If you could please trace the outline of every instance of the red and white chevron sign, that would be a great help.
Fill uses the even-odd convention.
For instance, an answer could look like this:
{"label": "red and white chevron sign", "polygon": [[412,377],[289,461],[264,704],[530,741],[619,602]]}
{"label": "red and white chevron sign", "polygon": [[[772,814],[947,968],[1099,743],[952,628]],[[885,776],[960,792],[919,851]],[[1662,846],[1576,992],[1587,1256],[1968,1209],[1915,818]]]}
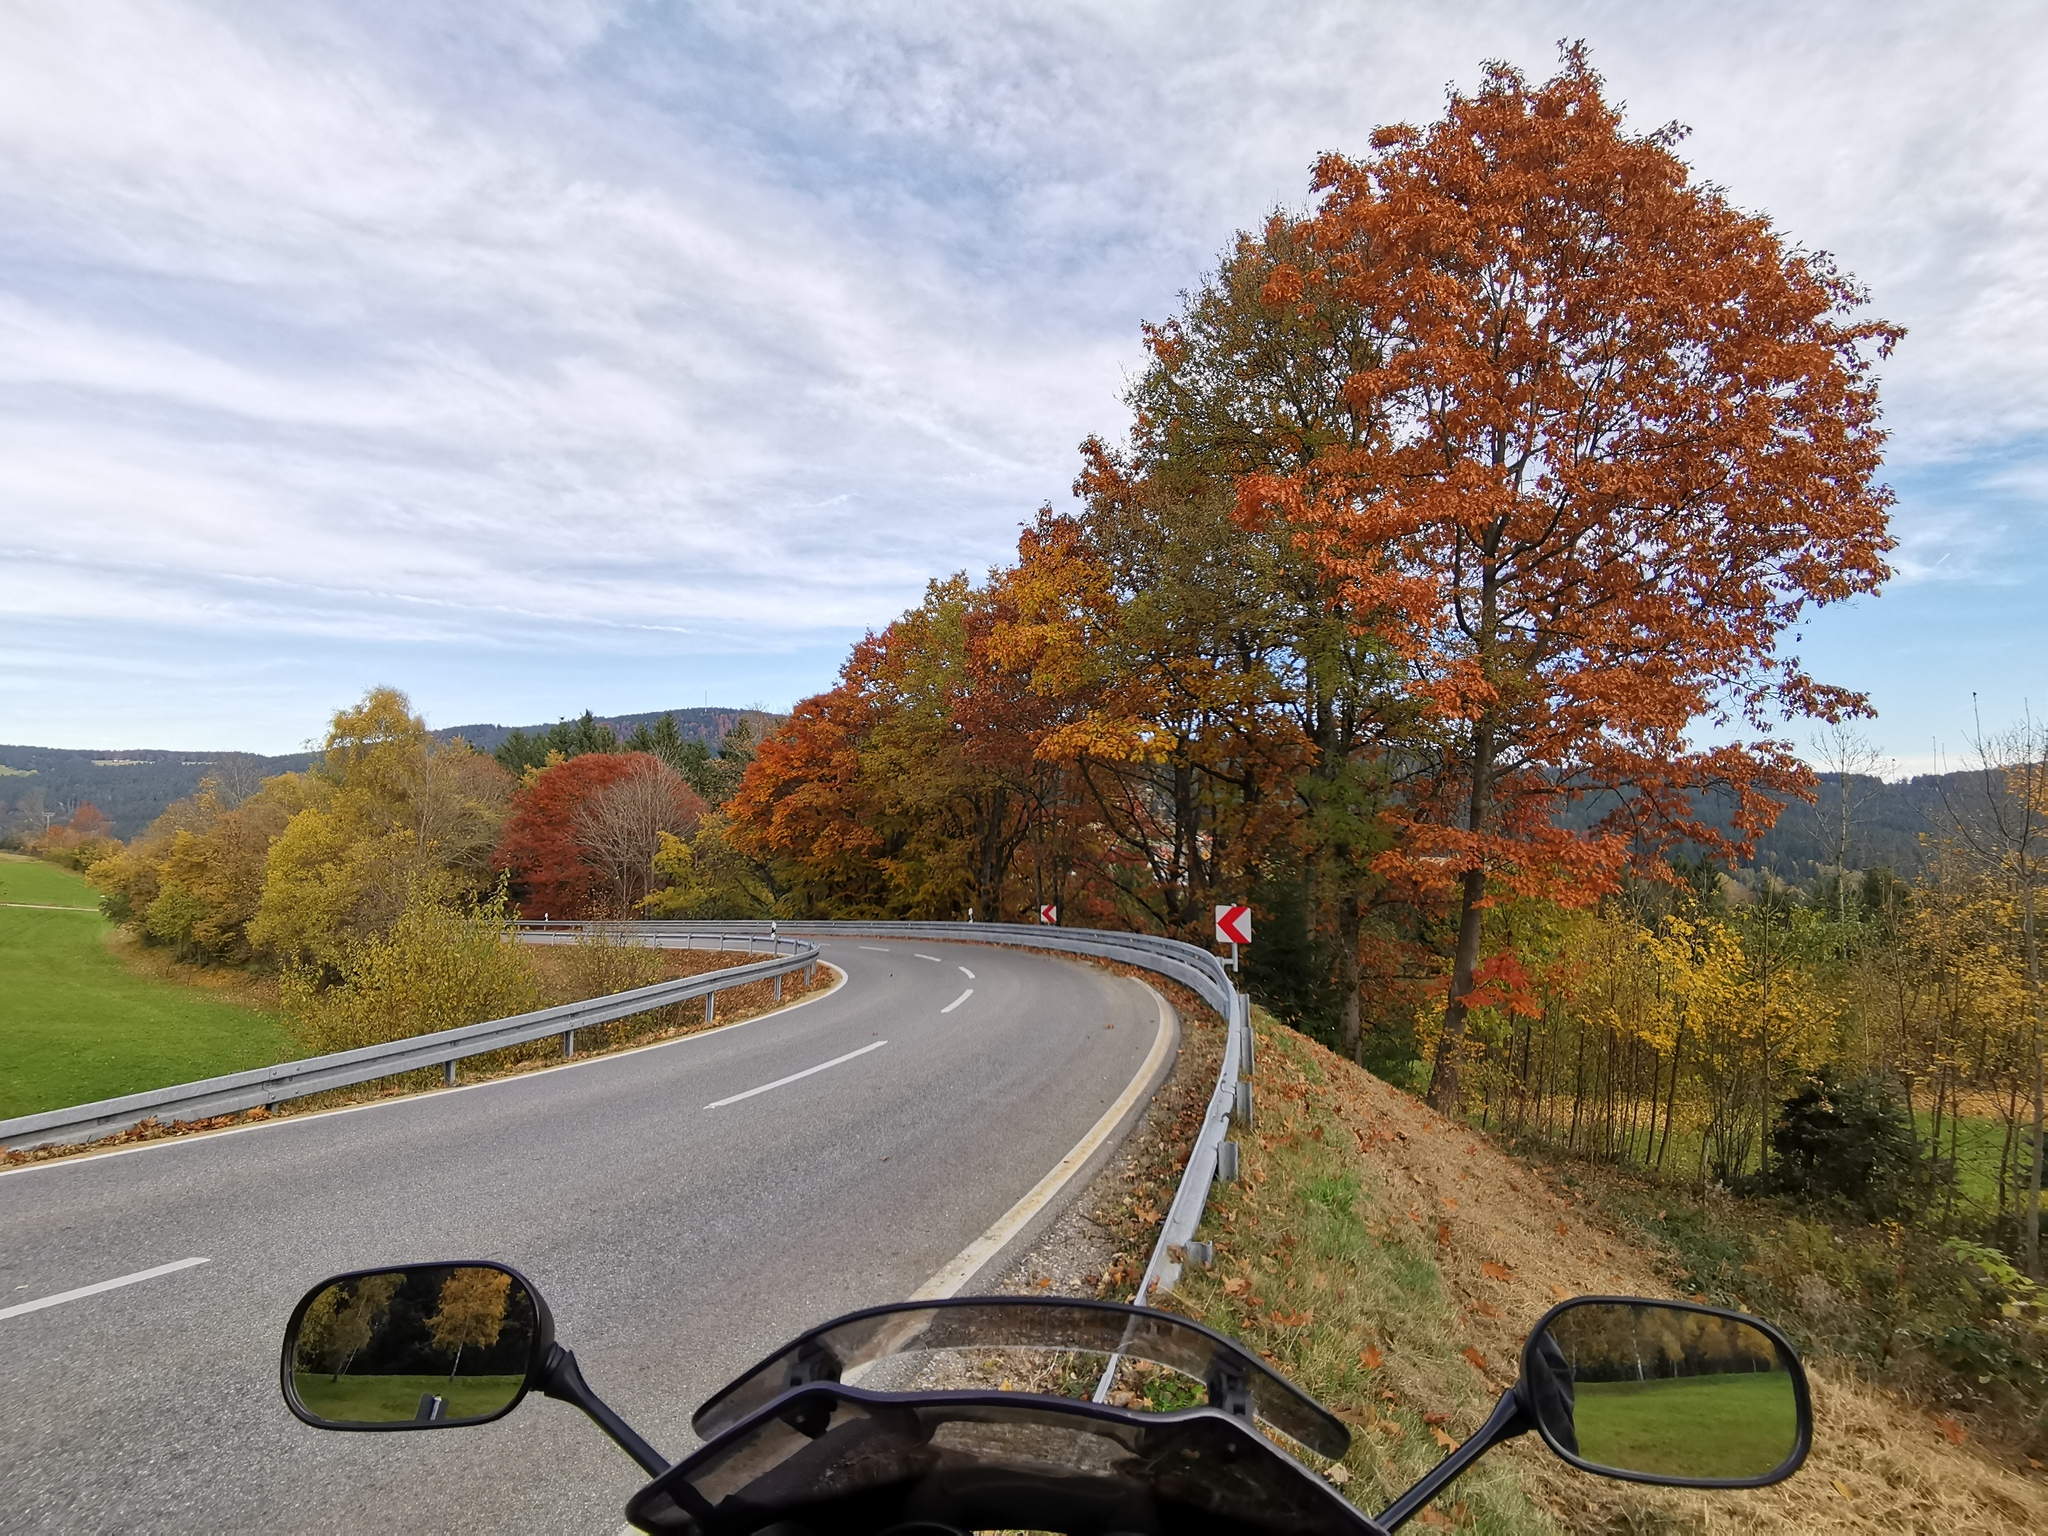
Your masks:
{"label": "red and white chevron sign", "polygon": [[1251,943],[1252,920],[1250,908],[1245,905],[1220,905],[1215,906],[1215,936],[1217,942],[1244,945]]}
{"label": "red and white chevron sign", "polygon": [[1038,910],[1040,923],[1044,925],[1056,925],[1058,920],[1058,909],[1056,905],[1041,905]]}

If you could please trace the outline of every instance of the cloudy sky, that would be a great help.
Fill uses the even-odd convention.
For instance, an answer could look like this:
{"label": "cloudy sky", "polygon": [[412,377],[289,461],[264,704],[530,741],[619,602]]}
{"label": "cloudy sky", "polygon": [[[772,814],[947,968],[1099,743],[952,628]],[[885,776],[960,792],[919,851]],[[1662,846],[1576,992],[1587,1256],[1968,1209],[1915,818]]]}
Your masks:
{"label": "cloudy sky", "polygon": [[1883,596],[1810,623],[1800,650],[1825,678],[1869,689],[1881,712],[1871,734],[1906,769],[1962,744],[1976,690],[1987,725],[2039,708],[2048,629],[2048,111],[2048,15],[2036,4],[1143,4],[607,4],[592,0],[355,0],[333,5],[4,0],[0,13],[0,740],[54,745],[293,749],[368,684],[396,682],[440,725],[723,702],[780,708],[830,682],[849,640],[914,601],[928,577],[1000,561],[1037,504],[1066,497],[1082,435],[1121,432],[1140,319],[1164,317],[1238,228],[1306,196],[1306,167],[1322,149],[1363,150],[1373,125],[1428,118],[1492,56],[1547,74],[1560,38],[1583,37],[1637,126],[1686,122],[1691,163],[1803,244],[1832,251],[1912,333],[1886,372],[1900,575]]}

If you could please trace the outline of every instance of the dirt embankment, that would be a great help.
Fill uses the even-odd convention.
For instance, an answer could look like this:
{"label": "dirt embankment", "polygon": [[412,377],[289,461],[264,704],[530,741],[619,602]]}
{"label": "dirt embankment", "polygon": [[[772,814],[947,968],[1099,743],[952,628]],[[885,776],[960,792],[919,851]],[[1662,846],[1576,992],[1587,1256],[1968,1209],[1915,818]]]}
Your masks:
{"label": "dirt embankment", "polygon": [[[1286,1053],[1277,1052],[1269,1082],[1291,1094],[1303,1120],[1312,1094],[1358,1136],[1359,1162],[1387,1205],[1425,1236],[1475,1347],[1509,1378],[1530,1324],[1555,1301],[1590,1292],[1672,1296],[1660,1273],[1665,1256],[1633,1247],[1604,1225],[1592,1209],[1527,1165],[1410,1097],[1304,1041],[1329,1074],[1318,1093]],[[1714,1495],[1642,1488],[1576,1474],[1529,1445],[1521,1453],[1524,1483],[1570,1531],[1828,1532],[2037,1533],[2048,1529],[2048,1484],[2016,1474],[1951,1442],[1932,1417],[1895,1402],[1882,1392],[1823,1367],[1812,1371],[1816,1416],[1815,1448],[1802,1472],[1774,1489]]]}
{"label": "dirt embankment", "polygon": [[[1494,1396],[1513,1380],[1526,1331],[1555,1301],[1590,1292],[1672,1296],[1663,1256],[1622,1237],[1590,1204],[1480,1135],[1300,1036],[1259,1019],[1256,1129],[1242,1134],[1244,1180],[1213,1197],[1204,1233],[1217,1243],[1216,1268],[1189,1274],[1166,1304],[1245,1339],[1354,1426],[1354,1450],[1330,1475],[1363,1507],[1376,1508],[1481,1421]],[[1711,1494],[1640,1487],[1579,1474],[1553,1459],[1532,1437],[1503,1448],[1422,1516],[1423,1526],[1490,1532],[1799,1532],[2030,1533],[2048,1531],[2048,1487],[1953,1443],[1931,1417],[1825,1366],[1813,1371],[1817,1445],[1803,1470],[1775,1489]],[[996,1287],[1129,1296],[1146,1228],[1155,1229],[1176,1132],[1192,1128],[1184,1107],[1195,1073],[1184,1087],[1040,1244]]]}

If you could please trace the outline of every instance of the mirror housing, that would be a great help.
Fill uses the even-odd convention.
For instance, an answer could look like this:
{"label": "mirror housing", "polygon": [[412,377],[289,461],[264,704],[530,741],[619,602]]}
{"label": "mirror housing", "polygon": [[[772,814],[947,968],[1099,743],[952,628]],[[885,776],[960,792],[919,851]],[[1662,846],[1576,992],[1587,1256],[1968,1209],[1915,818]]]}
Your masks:
{"label": "mirror housing", "polygon": [[1786,1479],[1801,1467],[1811,1448],[1813,1425],[1810,1389],[1798,1354],[1779,1329],[1753,1316],[1694,1303],[1614,1296],[1583,1296],[1554,1306],[1530,1331],[1514,1395],[1524,1416],[1554,1454],[1580,1470],[1622,1480],[1669,1486],[1734,1489],[1766,1486]]}
{"label": "mirror housing", "polygon": [[[280,1362],[280,1385],[287,1407],[303,1423],[329,1430],[378,1431],[463,1427],[491,1422],[511,1412],[535,1385],[544,1388],[554,1349],[552,1317],[537,1290],[516,1270],[490,1260],[377,1267],[332,1276],[311,1288],[293,1310],[285,1332]],[[473,1369],[460,1376],[466,1355]]]}

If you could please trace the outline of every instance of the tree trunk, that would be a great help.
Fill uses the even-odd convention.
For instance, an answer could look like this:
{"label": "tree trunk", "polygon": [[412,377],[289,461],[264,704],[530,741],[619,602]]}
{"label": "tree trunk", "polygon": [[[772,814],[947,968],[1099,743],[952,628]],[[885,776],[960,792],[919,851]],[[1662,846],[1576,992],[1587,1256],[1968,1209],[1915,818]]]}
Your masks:
{"label": "tree trunk", "polygon": [[[1461,893],[1460,925],[1453,971],[1428,1099],[1440,1113],[1457,1114],[1460,1106],[1460,1058],[1467,1026],[1467,997],[1473,985],[1483,927],[1486,872],[1482,858],[1464,874]],[[1498,744],[1495,735],[1498,722],[1490,710],[1474,723],[1467,831],[1476,836],[1484,831],[1489,818]],[[1497,634],[1499,569],[1495,563],[1500,529],[1496,526],[1484,541],[1477,648],[1482,673],[1491,678]],[[1496,440],[1495,467],[1503,463],[1505,440]]]}
{"label": "tree trunk", "polygon": [[1340,1024],[1340,1047],[1345,1057],[1362,1064],[1362,1036],[1359,961],[1358,953],[1362,920],[1360,900],[1355,892],[1346,892],[1337,902],[1338,952],[1338,974],[1342,997]]}
{"label": "tree trunk", "polygon": [[2039,954],[2034,887],[2030,881],[2021,889],[2028,988],[2031,1013],[2030,1045],[2033,1061],[2033,1156],[2029,1182],[2029,1198],[2025,1221],[2025,1253],[2029,1276],[2039,1282],[2043,1277],[2040,1245],[2044,1112],[2044,1061],[2041,1033]]}
{"label": "tree trunk", "polygon": [[1486,876],[1483,868],[1475,868],[1466,872],[1462,885],[1460,927],[1444,1021],[1435,1058],[1428,1102],[1443,1114],[1457,1114],[1461,1097],[1460,1056],[1465,1038],[1468,1012],[1466,997],[1472,989],[1483,925]]}

